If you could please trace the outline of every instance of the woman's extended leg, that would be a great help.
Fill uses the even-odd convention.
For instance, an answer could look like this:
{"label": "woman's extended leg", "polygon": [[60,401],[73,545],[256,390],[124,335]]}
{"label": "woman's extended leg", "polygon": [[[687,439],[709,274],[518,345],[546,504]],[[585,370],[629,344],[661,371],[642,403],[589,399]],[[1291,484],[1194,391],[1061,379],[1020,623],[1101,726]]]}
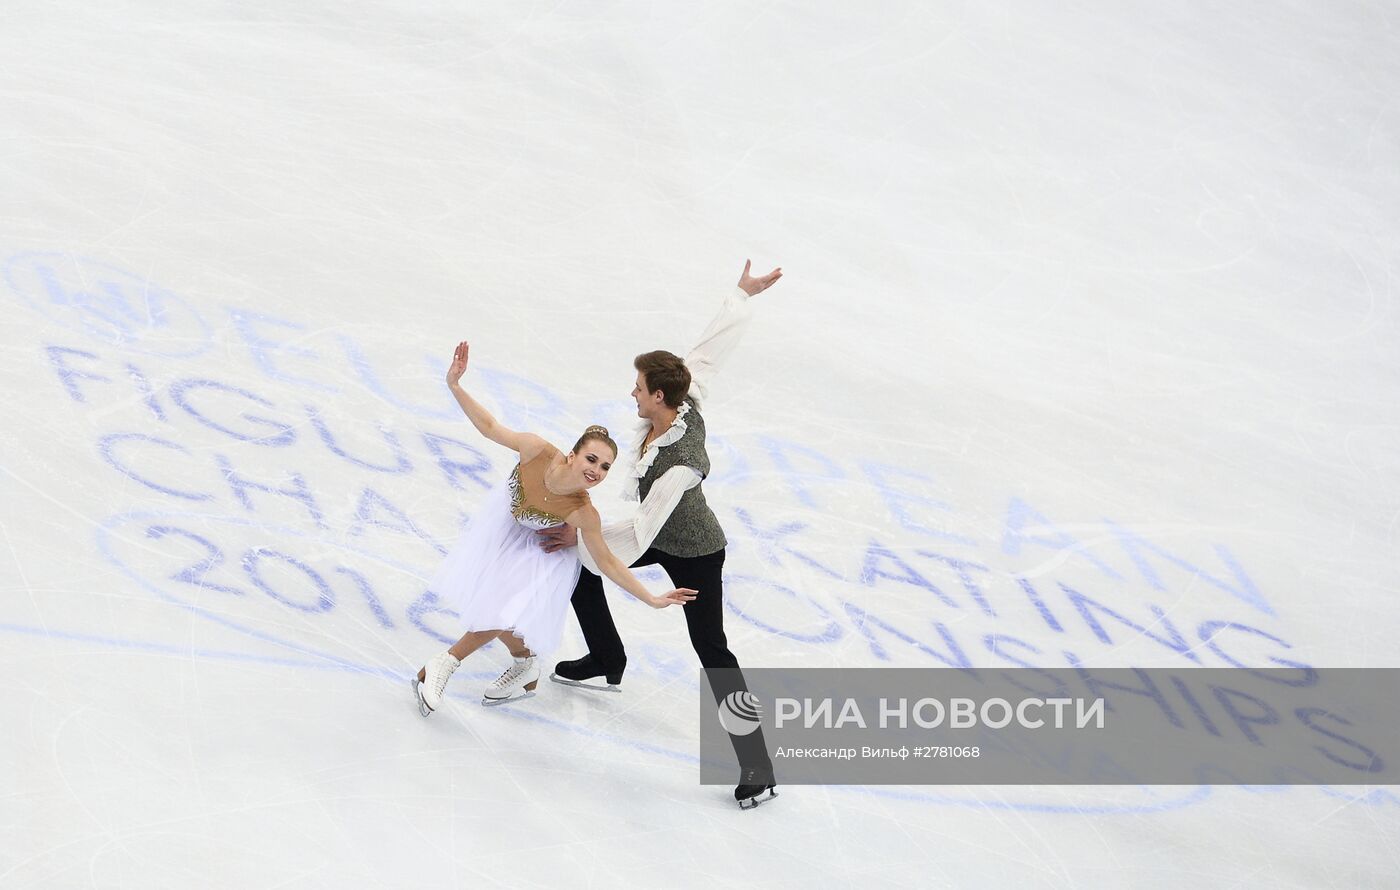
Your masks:
{"label": "woman's extended leg", "polygon": [[465,658],[470,654],[506,632],[499,630],[487,630],[466,633],[448,650],[452,655],[460,660]]}
{"label": "woman's extended leg", "polygon": [[[467,632],[452,646],[447,650],[454,658],[460,661],[475,651],[508,631],[495,630]],[[418,677],[420,684],[426,680],[426,667],[418,672]]]}

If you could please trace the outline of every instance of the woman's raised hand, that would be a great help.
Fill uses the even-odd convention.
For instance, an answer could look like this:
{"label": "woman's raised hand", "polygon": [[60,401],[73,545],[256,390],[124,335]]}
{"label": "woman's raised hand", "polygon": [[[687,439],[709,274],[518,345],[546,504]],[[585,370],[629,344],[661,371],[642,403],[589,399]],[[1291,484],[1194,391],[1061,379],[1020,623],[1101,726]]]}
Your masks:
{"label": "woman's raised hand", "polygon": [[673,590],[661,596],[653,596],[648,604],[657,609],[665,608],[671,605],[683,605],[695,599],[697,590],[682,588]]}
{"label": "woman's raised hand", "polygon": [[468,363],[469,344],[464,340],[456,348],[453,360],[447,372],[446,380],[449,385],[456,384],[464,374]]}

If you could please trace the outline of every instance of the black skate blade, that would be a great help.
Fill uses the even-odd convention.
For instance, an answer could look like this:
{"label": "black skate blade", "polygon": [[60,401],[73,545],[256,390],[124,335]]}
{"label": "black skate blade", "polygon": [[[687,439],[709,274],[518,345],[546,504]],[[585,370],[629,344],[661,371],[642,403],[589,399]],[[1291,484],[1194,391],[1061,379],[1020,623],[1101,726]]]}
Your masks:
{"label": "black skate blade", "polygon": [[528,691],[522,694],[496,699],[483,697],[481,704],[484,707],[494,707],[534,697],[537,694],[533,691]]}
{"label": "black skate blade", "polygon": [[779,796],[774,787],[769,787],[767,796],[762,796],[762,792],[754,797],[739,800],[738,803],[741,810],[752,810],[757,808],[762,804],[771,800]]}
{"label": "black skate blade", "polygon": [[605,685],[589,683],[585,681],[578,681],[562,677],[551,671],[549,679],[554,682],[568,686],[575,687],[597,692],[607,692],[620,693],[621,689],[619,685],[615,684],[609,684]]}

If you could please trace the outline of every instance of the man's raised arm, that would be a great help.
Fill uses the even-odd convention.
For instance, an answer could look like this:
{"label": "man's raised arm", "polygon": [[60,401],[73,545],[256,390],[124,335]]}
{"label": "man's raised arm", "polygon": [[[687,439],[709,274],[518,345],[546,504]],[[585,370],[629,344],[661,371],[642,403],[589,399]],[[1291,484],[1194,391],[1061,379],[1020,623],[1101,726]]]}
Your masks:
{"label": "man's raised arm", "polygon": [[752,314],[750,299],[768,288],[783,275],[780,267],[761,277],[750,276],[751,261],[747,260],[735,290],[727,299],[684,360],[692,378],[690,394],[700,404],[708,396],[708,387],[714,376],[742,337]]}

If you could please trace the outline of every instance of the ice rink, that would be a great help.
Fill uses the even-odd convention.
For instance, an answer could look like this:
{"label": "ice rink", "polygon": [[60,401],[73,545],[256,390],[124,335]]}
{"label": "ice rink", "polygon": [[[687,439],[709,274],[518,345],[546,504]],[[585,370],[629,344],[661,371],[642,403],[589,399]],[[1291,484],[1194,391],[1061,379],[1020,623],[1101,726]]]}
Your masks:
{"label": "ice rink", "polygon": [[[756,271],[784,267],[705,406],[714,468],[704,488],[728,534],[726,629],[745,667],[1158,666],[1397,667],[1400,593],[1400,12],[1387,3],[639,3],[13,2],[0,13],[0,274],[5,422],[0,430],[0,888],[1400,887],[1400,790],[1393,787],[792,787],[755,812],[738,812],[728,787],[698,784],[698,668],[677,609],[654,613],[608,587],[631,659],[621,696],[544,685],[535,699],[485,710],[478,692],[508,661],[498,646],[464,663],[444,711],[420,719],[407,679],[457,631],[424,584],[468,516],[514,461],[467,424],[442,382],[455,342],[473,343],[466,385],[506,422],[568,446],[589,422],[630,437],[634,354],[690,346],[752,257]],[[614,477],[595,496],[606,518],[627,513]],[[583,652],[571,617],[561,657]]]}

